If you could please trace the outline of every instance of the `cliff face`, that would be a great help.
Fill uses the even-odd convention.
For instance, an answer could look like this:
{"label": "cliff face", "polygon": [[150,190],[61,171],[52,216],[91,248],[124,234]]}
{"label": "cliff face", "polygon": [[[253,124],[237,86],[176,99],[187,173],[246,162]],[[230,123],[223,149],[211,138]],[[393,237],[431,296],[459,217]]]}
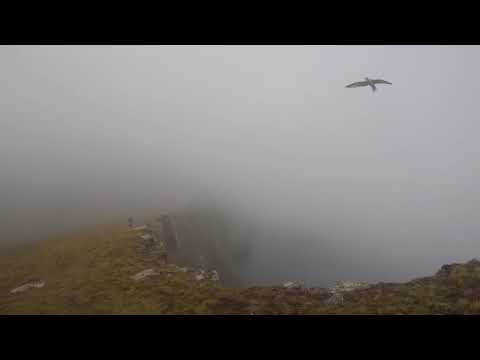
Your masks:
{"label": "cliff face", "polygon": [[[225,275],[219,268],[202,269],[195,266],[183,266],[170,260],[166,263],[160,254],[164,251],[155,252],[155,237],[149,235],[148,228],[129,229],[125,226],[111,225],[44,242],[18,253],[0,257],[0,314],[241,314],[245,315],[268,314],[480,314],[480,262],[476,260],[463,264],[444,265],[433,276],[416,279],[405,283],[386,283],[368,284],[361,282],[343,282],[332,288],[309,288],[291,282],[274,286],[238,287],[226,287],[222,284]],[[193,245],[187,241],[180,244],[179,249]],[[193,256],[202,252],[190,249]]]}
{"label": "cliff face", "polygon": [[229,287],[236,286],[242,286],[243,282],[239,270],[243,260],[248,256],[249,248],[247,240],[246,231],[240,226],[231,220],[225,215],[218,211],[198,209],[192,211],[176,214],[170,218],[174,222],[180,245],[176,253],[175,260],[178,265],[183,266],[202,267],[212,269],[217,269],[222,275],[222,284]]}

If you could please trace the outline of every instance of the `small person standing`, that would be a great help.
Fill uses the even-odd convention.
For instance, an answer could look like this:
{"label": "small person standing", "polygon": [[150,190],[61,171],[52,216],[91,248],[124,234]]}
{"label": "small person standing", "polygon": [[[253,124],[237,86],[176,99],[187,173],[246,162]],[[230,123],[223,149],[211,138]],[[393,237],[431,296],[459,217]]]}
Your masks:
{"label": "small person standing", "polygon": [[165,251],[163,251],[161,255],[161,259],[163,260],[163,264],[166,265],[168,264],[168,253]]}
{"label": "small person standing", "polygon": [[133,218],[130,216],[128,219],[129,227],[132,228],[133,228]]}

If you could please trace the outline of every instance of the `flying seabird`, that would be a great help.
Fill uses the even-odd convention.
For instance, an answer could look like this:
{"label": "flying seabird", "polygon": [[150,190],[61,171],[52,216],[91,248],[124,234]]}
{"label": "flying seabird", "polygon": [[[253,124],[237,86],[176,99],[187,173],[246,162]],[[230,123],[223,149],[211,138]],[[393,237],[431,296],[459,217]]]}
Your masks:
{"label": "flying seabird", "polygon": [[389,82],[384,80],[378,79],[375,80],[367,78],[365,78],[365,81],[356,82],[348,85],[345,87],[349,88],[362,87],[366,86],[370,86],[371,87],[373,92],[376,91],[376,87],[375,84],[387,84],[391,85],[393,84]]}

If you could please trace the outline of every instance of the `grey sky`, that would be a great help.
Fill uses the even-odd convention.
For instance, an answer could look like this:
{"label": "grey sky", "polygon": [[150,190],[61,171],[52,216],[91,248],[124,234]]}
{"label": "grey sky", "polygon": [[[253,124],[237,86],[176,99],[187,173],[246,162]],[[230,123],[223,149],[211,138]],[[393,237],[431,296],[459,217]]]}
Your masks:
{"label": "grey sky", "polygon": [[[302,241],[275,235],[259,237],[252,273],[262,273],[262,282],[297,276],[310,281],[345,278],[403,280],[435,271],[442,263],[467,260],[480,254],[479,184],[480,46],[36,46],[0,46],[0,220],[8,235],[1,241],[30,239],[59,222],[65,225],[96,221],[144,207],[178,208],[206,192],[253,217],[267,227],[305,234]],[[345,89],[345,85],[368,77],[390,80],[393,86],[381,85],[375,94],[369,88]]]}

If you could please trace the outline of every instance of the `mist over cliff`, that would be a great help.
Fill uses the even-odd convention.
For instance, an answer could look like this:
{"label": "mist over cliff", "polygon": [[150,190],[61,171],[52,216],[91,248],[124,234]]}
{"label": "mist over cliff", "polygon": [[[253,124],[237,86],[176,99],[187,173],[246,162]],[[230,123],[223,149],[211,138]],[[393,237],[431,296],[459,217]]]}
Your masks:
{"label": "mist over cliff", "polygon": [[[215,205],[228,219],[231,238],[249,245],[248,259],[242,260],[242,276],[250,282],[269,283],[292,279],[320,283],[343,279],[380,280],[402,280],[434,272],[441,264],[468,260],[480,251],[478,240],[480,197],[477,187],[480,178],[478,105],[480,48],[476,46],[0,46],[0,195],[0,245],[13,245],[39,240],[61,231],[128,217],[152,210],[179,213]],[[368,77],[382,77],[394,84],[372,93],[369,88],[345,89],[346,84]]]}

